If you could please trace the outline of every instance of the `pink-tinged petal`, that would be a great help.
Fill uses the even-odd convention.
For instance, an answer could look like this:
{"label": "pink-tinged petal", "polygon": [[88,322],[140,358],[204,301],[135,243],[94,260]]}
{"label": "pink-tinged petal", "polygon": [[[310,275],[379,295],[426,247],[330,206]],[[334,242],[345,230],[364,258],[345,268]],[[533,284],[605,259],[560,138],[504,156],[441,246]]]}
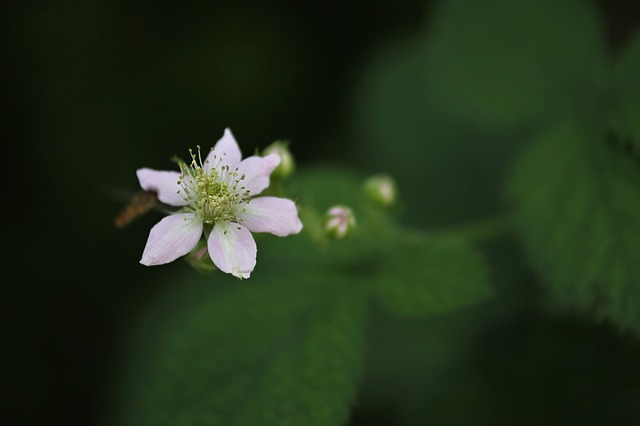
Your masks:
{"label": "pink-tinged petal", "polygon": [[251,232],[267,232],[279,236],[285,236],[299,233],[303,226],[298,216],[298,212],[296,206],[291,200],[275,197],[258,197],[250,201],[245,207],[245,212],[241,213],[240,217],[243,225],[247,227]]}
{"label": "pink-tinged petal", "polygon": [[147,168],[138,169],[136,173],[141,186],[144,190],[156,192],[159,200],[164,203],[173,206],[183,206],[188,204],[178,191],[182,189],[178,181],[180,176],[180,172],[168,171],[160,171]]}
{"label": "pink-tinged petal", "polygon": [[226,128],[222,137],[215,145],[207,156],[203,165],[205,172],[209,173],[212,167],[216,167],[227,165],[231,171],[240,163],[242,156],[240,149],[230,129]]}
{"label": "pink-tinged petal", "polygon": [[140,263],[147,266],[158,265],[168,263],[190,252],[197,244],[202,234],[203,228],[203,223],[192,213],[181,213],[171,215],[164,218],[151,229]]}
{"label": "pink-tinged petal", "polygon": [[222,271],[226,273],[230,273],[239,278],[248,278],[256,265],[256,260],[257,248],[254,240],[248,229],[235,223],[217,222],[214,227],[208,239],[208,247],[210,256],[215,265]]}
{"label": "pink-tinged petal", "polygon": [[[238,187],[238,192],[243,193],[249,190],[249,196],[254,196],[259,194],[269,186],[270,180],[269,178],[271,174],[280,163],[280,157],[276,154],[272,154],[265,157],[260,157],[254,156],[247,158],[240,163],[237,169],[238,179],[244,176]],[[241,186],[245,188],[240,190]]]}

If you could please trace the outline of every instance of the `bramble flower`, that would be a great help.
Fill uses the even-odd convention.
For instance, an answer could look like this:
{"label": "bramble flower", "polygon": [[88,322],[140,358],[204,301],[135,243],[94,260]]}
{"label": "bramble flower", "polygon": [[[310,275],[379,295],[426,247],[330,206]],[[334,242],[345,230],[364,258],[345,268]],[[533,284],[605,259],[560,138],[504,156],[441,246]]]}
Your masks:
{"label": "bramble flower", "polygon": [[203,233],[207,239],[207,249],[211,259],[218,268],[239,278],[248,278],[256,265],[257,248],[251,232],[267,232],[280,237],[300,233],[302,226],[295,204],[290,200],[271,196],[255,197],[269,186],[269,176],[280,163],[280,156],[273,154],[264,157],[252,156],[241,161],[241,152],[229,128],[202,162],[199,146],[197,156],[191,152],[191,163],[179,162],[180,171],[161,171],[145,168],[136,171],[142,189],[156,192],[160,201],[171,206],[183,206],[183,210],[174,213],[164,218],[151,229],[140,263],[148,266],[165,264],[185,255],[195,248]]}

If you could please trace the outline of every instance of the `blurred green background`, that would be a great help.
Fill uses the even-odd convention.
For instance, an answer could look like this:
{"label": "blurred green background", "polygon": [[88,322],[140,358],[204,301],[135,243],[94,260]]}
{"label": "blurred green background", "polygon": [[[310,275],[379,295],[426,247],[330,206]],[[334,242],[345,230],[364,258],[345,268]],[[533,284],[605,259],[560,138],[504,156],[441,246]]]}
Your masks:
{"label": "blurred green background", "polygon": [[[194,273],[184,262],[148,269],[138,263],[148,232],[159,216],[151,213],[124,230],[116,230],[112,220],[138,186],[134,171],[139,167],[170,168],[169,158],[197,145],[212,145],[230,126],[245,155],[278,139],[288,139],[301,172],[325,164],[345,167],[361,175],[387,171],[397,178],[402,199],[401,221],[418,227],[438,229],[502,214],[509,206],[503,190],[514,159],[545,120],[564,107],[565,98],[581,100],[586,86],[599,88],[599,59],[590,47],[601,44],[606,57],[617,55],[640,27],[640,8],[635,0],[586,1],[600,28],[580,28],[582,8],[574,12],[570,1],[561,15],[554,8],[513,29],[520,36],[506,44],[513,50],[495,72],[491,48],[481,52],[451,49],[458,34],[478,32],[481,45],[505,47],[488,3],[473,0],[475,13],[450,22],[438,17],[450,2],[390,0],[340,2],[270,1],[163,3],[158,2],[93,1],[15,2],[3,6],[5,117],[3,145],[10,178],[5,199],[5,277],[3,285],[2,424],[103,424],[112,414],[118,377],[125,368],[130,335],[139,317],[159,297],[171,300],[161,289],[179,286],[179,277]],[[538,271],[530,266],[516,240],[508,236],[480,246],[489,262],[497,298],[460,312],[399,319],[372,305],[366,330],[363,370],[349,424],[638,424],[640,420],[640,342],[635,336],[576,314],[547,307]],[[207,284],[213,287],[248,286],[215,274]],[[512,4],[526,8],[538,0],[513,0]],[[255,275],[271,270],[259,260]],[[504,83],[501,90],[492,90],[492,78]],[[583,67],[595,62],[593,76]]]}

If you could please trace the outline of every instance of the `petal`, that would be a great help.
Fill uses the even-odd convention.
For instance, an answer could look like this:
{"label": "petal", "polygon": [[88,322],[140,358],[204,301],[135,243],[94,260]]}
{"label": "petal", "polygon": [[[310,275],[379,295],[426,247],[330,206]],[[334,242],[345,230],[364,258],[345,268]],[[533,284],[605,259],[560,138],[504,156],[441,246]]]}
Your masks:
{"label": "petal", "polygon": [[276,154],[272,154],[265,157],[260,157],[254,156],[247,158],[240,163],[237,169],[238,177],[246,176],[240,181],[240,185],[244,188],[241,192],[250,191],[249,196],[254,196],[259,194],[269,186],[269,177],[271,174],[280,163],[280,157]]}
{"label": "petal", "polygon": [[230,129],[226,128],[222,137],[215,145],[211,151],[207,156],[203,165],[205,172],[209,173],[212,167],[217,167],[220,165],[227,165],[231,171],[240,163],[242,156],[240,149]]}
{"label": "petal", "polygon": [[297,209],[293,201],[287,199],[275,197],[259,197],[251,200],[245,207],[245,211],[241,215],[242,224],[248,228],[251,232],[267,232],[279,236],[285,236],[299,233],[303,226],[299,218]]}
{"label": "petal", "polygon": [[168,263],[190,252],[196,245],[199,240],[203,230],[203,225],[201,220],[197,219],[193,213],[181,213],[171,215],[164,218],[151,229],[140,263],[148,266],[157,265]]}
{"label": "petal", "polygon": [[221,222],[216,222],[214,227],[208,240],[209,255],[216,266],[222,271],[226,273],[230,273],[239,278],[249,278],[250,274],[256,265],[256,260],[257,248],[254,240],[248,229],[235,223]]}
{"label": "petal", "polygon": [[147,168],[138,169],[136,173],[142,188],[148,191],[155,191],[159,200],[164,203],[173,206],[183,206],[188,204],[178,192],[181,188],[180,184],[177,184],[181,173],[172,171],[160,171]]}

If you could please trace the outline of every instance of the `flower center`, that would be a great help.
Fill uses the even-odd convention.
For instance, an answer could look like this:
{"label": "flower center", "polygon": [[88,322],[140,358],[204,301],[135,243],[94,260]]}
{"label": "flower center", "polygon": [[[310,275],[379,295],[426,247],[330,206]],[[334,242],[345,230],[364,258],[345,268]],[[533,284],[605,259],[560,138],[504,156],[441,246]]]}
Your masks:
{"label": "flower center", "polygon": [[198,146],[198,162],[195,155],[191,151],[192,163],[188,166],[183,162],[178,163],[182,173],[178,182],[182,188],[181,192],[184,198],[189,204],[184,210],[195,213],[204,223],[212,224],[219,221],[240,223],[236,213],[246,202],[243,197],[244,187],[239,185],[245,178],[244,174],[239,177],[237,169],[231,172],[228,165],[221,165],[221,159],[214,157],[215,164],[210,168],[209,172],[205,171],[200,155]]}

